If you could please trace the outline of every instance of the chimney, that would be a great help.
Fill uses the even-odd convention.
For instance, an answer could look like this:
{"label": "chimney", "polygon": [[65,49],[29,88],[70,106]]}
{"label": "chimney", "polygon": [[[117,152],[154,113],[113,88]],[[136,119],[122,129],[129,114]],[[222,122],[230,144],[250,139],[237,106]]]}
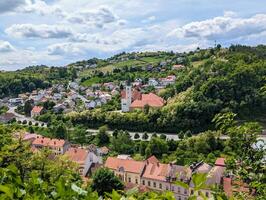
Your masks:
{"label": "chimney", "polygon": [[74,152],[77,153],[77,149],[75,147]]}
{"label": "chimney", "polygon": [[157,167],[159,167],[160,163],[158,161],[157,163]]}

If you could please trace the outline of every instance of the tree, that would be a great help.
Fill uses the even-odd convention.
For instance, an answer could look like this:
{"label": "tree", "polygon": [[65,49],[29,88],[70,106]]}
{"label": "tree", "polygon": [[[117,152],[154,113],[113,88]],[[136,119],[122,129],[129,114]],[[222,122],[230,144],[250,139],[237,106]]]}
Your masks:
{"label": "tree", "polygon": [[182,131],[180,132],[179,132],[178,136],[180,140],[184,139],[184,132]]}
{"label": "tree", "polygon": [[107,131],[107,126],[103,126],[99,128],[99,131],[96,137],[97,143],[97,144],[101,146],[109,143],[110,139],[108,134]]}
{"label": "tree", "polygon": [[167,138],[165,134],[160,134],[160,139],[165,140]]}
{"label": "tree", "polygon": [[101,168],[97,170],[93,176],[93,180],[91,186],[91,188],[95,191],[97,191],[99,195],[103,196],[106,193],[111,193],[113,189],[114,190],[122,190],[124,189],[124,185],[123,184],[118,177],[116,177],[114,173],[108,169],[104,168]]}
{"label": "tree", "polygon": [[139,139],[140,137],[141,136],[137,133],[135,133],[134,138],[135,139]]}
{"label": "tree", "polygon": [[29,100],[27,100],[24,105],[24,112],[26,116],[30,116],[31,114],[32,106],[32,102]]}
{"label": "tree", "polygon": [[[168,152],[168,146],[166,141],[156,137],[157,138],[153,137],[150,141],[147,147],[147,149],[151,149],[150,150],[151,154],[157,156],[157,157],[161,157],[162,155],[163,154]],[[149,154],[149,150],[148,151]],[[147,154],[146,155],[147,157]]]}
{"label": "tree", "polygon": [[65,125],[62,123],[61,123],[55,127],[54,132],[54,137],[55,137],[59,139],[66,139],[67,135],[67,131]]}
{"label": "tree", "polygon": [[112,150],[118,153],[123,153],[130,154],[134,153],[134,144],[132,140],[130,135],[128,134],[125,133],[127,132],[120,131],[115,139],[115,137],[112,137],[111,140],[111,146]]}
{"label": "tree", "polygon": [[142,134],[142,139],[145,140],[147,140],[149,137],[147,133],[148,132],[144,132],[143,136]]}

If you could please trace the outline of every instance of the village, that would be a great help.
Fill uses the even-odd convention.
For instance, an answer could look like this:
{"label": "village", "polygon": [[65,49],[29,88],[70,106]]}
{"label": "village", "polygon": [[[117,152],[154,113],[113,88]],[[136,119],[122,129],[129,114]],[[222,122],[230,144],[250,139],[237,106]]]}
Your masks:
{"label": "village", "polygon": [[[169,75],[169,76],[156,79],[157,78],[149,78],[145,85],[144,82],[141,78],[136,78],[134,82],[122,81],[120,83],[108,82],[100,84],[93,84],[89,87],[85,87],[81,85],[76,81],[70,82],[66,85],[60,84],[54,84],[51,88],[35,90],[34,91],[20,94],[15,98],[8,98],[0,99],[0,107],[8,107],[8,111],[0,116],[0,122],[7,123],[15,120],[28,125],[29,122],[43,126],[47,124],[35,119],[46,111],[43,105],[47,102],[53,102],[53,107],[49,109],[54,113],[63,113],[65,114],[74,111],[78,111],[89,110],[101,107],[117,97],[120,99],[120,109],[115,112],[127,112],[140,109],[143,110],[145,106],[156,108],[160,108],[167,104],[165,100],[156,94],[161,90],[175,83],[176,77],[175,75]],[[18,111],[23,110],[26,102],[30,102],[31,106],[30,114],[27,117],[25,113]],[[184,65],[173,65],[171,69],[176,70],[184,69]],[[152,87],[156,93],[150,92],[146,94],[145,89],[149,87]]]}
{"label": "village", "polygon": [[[15,137],[23,141],[31,146],[31,151],[36,154],[46,149],[49,150],[51,155],[48,159],[55,159],[56,156],[63,156],[76,164],[79,173],[83,179],[83,180],[88,181],[96,170],[103,167],[107,168],[113,172],[125,185],[127,190],[137,187],[139,191],[144,192],[152,190],[161,192],[166,191],[172,191],[177,200],[187,200],[190,196],[195,195],[200,199],[202,192],[208,199],[212,199],[212,188],[210,187],[215,185],[223,188],[224,192],[229,196],[232,195],[233,189],[232,184],[236,184],[231,177],[226,175],[226,167],[224,158],[218,158],[214,165],[202,162],[194,163],[189,166],[182,166],[171,163],[161,163],[155,156],[151,156],[144,160],[140,161],[136,161],[129,155],[117,155],[116,157],[110,156],[111,152],[106,146],[98,147],[92,144],[87,146],[80,146],[71,144],[67,140],[47,138],[37,134],[25,133],[15,133]],[[195,186],[192,181],[193,174],[197,174],[202,173],[207,174],[206,186],[204,189],[200,190],[195,189]],[[176,184],[177,180],[188,185],[188,188],[184,186]],[[247,189],[243,186],[237,190],[245,190]],[[194,192],[196,190],[196,195]]]}

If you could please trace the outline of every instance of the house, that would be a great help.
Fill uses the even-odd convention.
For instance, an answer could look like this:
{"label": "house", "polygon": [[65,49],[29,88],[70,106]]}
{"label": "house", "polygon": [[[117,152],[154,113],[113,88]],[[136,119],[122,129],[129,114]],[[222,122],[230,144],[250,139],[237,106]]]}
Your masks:
{"label": "house", "polygon": [[185,67],[184,65],[177,64],[172,66],[172,70],[177,70],[181,69]]}
{"label": "house", "polygon": [[79,168],[79,173],[83,176],[88,176],[88,174],[92,174],[93,171],[102,164],[102,161],[100,157],[96,156],[93,152],[89,152],[88,150],[80,148],[69,148],[65,153],[66,156],[72,161],[78,164]]}
{"label": "house", "polygon": [[154,87],[160,84],[159,83],[155,78],[149,78],[148,83],[149,86],[154,86]]}
{"label": "house", "polygon": [[150,94],[142,94],[140,99],[137,99],[131,103],[130,108],[131,112],[132,110],[139,109],[143,110],[146,105],[153,108],[159,108],[163,107],[165,103],[164,99],[160,97],[153,93],[148,93]]}
{"label": "house", "polygon": [[53,109],[54,112],[57,113],[63,112],[66,108],[67,107],[63,104],[58,104],[54,106]]}
{"label": "house", "polygon": [[[156,191],[160,192],[167,191],[172,191],[174,195],[177,200],[187,200],[190,196],[195,194],[198,200],[202,199],[199,193],[203,193],[209,199],[213,199],[211,190],[209,186],[222,185],[223,176],[224,176],[225,167],[217,166],[211,166],[207,164],[202,162],[196,163],[190,166],[183,166],[175,165],[171,163],[167,164],[160,163],[158,159],[154,156],[152,156],[146,160],[142,161],[136,161],[126,157],[125,158],[117,157],[108,157],[105,166],[114,172],[126,185],[131,184],[140,188],[146,187],[147,189]],[[195,187],[192,181],[192,177],[193,173],[207,173],[207,178],[206,183],[207,187],[200,190],[200,192],[195,193]],[[183,187],[175,183],[177,180],[189,186],[189,188]]]}
{"label": "house", "polygon": [[79,90],[79,85],[75,82],[71,82],[69,85],[70,88],[75,90]]}
{"label": "house", "polygon": [[169,76],[165,77],[167,78],[160,78],[159,80],[161,85],[164,86],[170,85],[175,83],[176,79],[176,76],[172,75]]}
{"label": "house", "polygon": [[104,87],[109,90],[111,91],[112,90],[117,86],[112,82],[108,82],[110,83],[104,83],[103,86]]}
{"label": "house", "polygon": [[5,113],[1,115],[0,116],[0,123],[5,123],[3,124],[9,123],[16,119],[16,116],[12,113],[7,113],[9,112]]}
{"label": "house", "polygon": [[142,161],[138,161],[127,159],[122,159],[114,157],[108,157],[105,163],[105,167],[106,167],[113,171],[118,178],[119,176],[120,180],[121,180],[127,184],[128,183],[132,183],[135,185],[139,185],[140,183],[141,175],[144,169],[145,165],[146,164]]}
{"label": "house", "polygon": [[46,148],[51,149],[54,153],[55,155],[64,154],[70,147],[70,143],[68,141],[61,139],[53,139],[45,137],[40,136],[36,136],[38,137],[32,142],[32,146],[38,149]]}
{"label": "house", "polygon": [[23,103],[23,99],[21,98],[12,98],[8,100],[9,105],[12,106],[16,106],[24,104]]}
{"label": "house", "polygon": [[98,153],[101,155],[107,155],[109,152],[110,151],[109,148],[108,148],[105,146],[102,147],[98,149]]}
{"label": "house", "polygon": [[34,106],[32,110],[31,111],[31,117],[33,118],[39,116],[43,113],[44,109],[42,106]]}

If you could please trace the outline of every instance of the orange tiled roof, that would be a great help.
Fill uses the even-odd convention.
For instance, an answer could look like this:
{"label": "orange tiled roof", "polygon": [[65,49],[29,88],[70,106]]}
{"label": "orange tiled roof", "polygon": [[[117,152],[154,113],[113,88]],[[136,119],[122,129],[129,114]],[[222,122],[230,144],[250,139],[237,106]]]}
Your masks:
{"label": "orange tiled roof", "polygon": [[84,164],[88,154],[88,151],[84,149],[78,148],[69,148],[65,153],[65,155],[67,155],[69,159],[80,164]]}
{"label": "orange tiled roof", "polygon": [[148,163],[146,166],[145,173],[144,171],[143,177],[145,178],[157,180],[164,181],[166,181],[166,178],[168,174],[169,168],[168,164],[162,164],[158,162],[156,163]]}
{"label": "orange tiled roof", "polygon": [[34,106],[32,110],[32,112],[36,113],[40,113],[43,109],[43,107],[41,106]]}
{"label": "orange tiled roof", "polygon": [[125,159],[121,159],[114,157],[108,157],[105,164],[105,167],[115,170],[118,170],[123,167],[124,171],[140,174],[142,171],[145,165],[146,164],[142,161],[138,161]]}
{"label": "orange tiled roof", "polygon": [[148,163],[158,163],[159,161],[154,155],[152,156],[147,159]]}
{"label": "orange tiled roof", "polygon": [[216,166],[220,166],[225,167],[225,158],[217,158],[216,162],[215,163]]}
{"label": "orange tiled roof", "polygon": [[142,96],[141,100],[137,100],[133,101],[133,102],[130,107],[133,108],[144,108],[145,105],[149,105],[151,107],[161,107],[163,106],[165,102],[164,99],[152,93],[148,93],[150,94],[142,94]]}
{"label": "orange tiled roof", "polygon": [[62,139],[54,139],[43,137],[37,137],[33,142],[32,144],[35,145],[37,145],[49,147],[63,147],[65,145],[66,141]]}

